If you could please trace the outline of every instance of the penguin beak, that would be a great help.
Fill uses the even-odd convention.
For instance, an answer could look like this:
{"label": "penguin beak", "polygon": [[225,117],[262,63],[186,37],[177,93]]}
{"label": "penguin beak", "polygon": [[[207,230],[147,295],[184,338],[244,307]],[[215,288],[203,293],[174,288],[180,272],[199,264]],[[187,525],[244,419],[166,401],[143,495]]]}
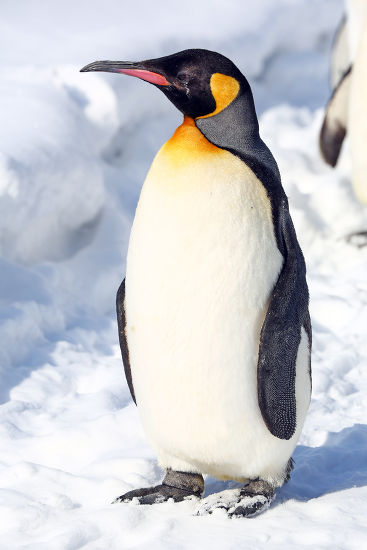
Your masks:
{"label": "penguin beak", "polygon": [[156,72],[152,72],[151,70],[147,70],[141,62],[115,61],[109,61],[96,61],[87,65],[80,70],[80,72],[98,71],[119,73],[137,77],[138,78],[159,86],[169,86],[170,84],[164,76]]}

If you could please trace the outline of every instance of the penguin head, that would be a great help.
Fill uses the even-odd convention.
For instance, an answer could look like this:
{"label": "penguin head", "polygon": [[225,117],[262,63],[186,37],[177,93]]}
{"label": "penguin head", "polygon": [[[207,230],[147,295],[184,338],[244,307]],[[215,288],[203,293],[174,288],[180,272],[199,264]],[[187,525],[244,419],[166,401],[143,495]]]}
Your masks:
{"label": "penguin head", "polygon": [[117,61],[96,61],[82,68],[80,72],[97,71],[115,72],[137,77],[151,83],[160,89],[177,108],[186,116],[197,118],[209,116],[219,113],[232,103],[235,98],[241,94],[251,93],[250,87],[246,79],[233,63],[226,57],[218,53],[202,49],[189,49],[164,57],[139,62]]}

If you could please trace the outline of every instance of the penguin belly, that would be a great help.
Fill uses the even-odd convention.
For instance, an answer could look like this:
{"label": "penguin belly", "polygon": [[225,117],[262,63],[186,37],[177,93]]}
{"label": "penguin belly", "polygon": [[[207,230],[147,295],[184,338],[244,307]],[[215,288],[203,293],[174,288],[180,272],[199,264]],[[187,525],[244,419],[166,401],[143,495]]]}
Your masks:
{"label": "penguin belly", "polygon": [[363,203],[367,204],[367,151],[366,147],[367,141],[367,19],[365,19],[357,54],[353,68],[350,93],[348,130],[350,138],[350,145],[352,164],[352,180],[353,186],[358,197]]}
{"label": "penguin belly", "polygon": [[289,441],[271,435],[262,418],[257,399],[257,364],[260,332],[271,293],[284,262],[275,240],[270,202],[262,184],[242,161],[230,153],[211,145],[194,125],[183,124],[157,154],[144,184],[131,233],[127,262],[126,285],[126,330],[134,389],[143,426],[162,467],[182,471],[207,473],[221,479],[246,479],[260,476],[276,484],[282,483],[286,466],[298,439],[309,402],[310,390],[307,335],[303,330],[297,362],[296,388],[297,406],[297,431]]}

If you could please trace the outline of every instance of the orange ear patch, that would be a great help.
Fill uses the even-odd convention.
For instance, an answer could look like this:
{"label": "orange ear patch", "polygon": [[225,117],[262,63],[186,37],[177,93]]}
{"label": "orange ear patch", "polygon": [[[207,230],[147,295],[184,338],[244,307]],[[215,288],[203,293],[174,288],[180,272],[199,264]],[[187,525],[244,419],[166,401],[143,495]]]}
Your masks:
{"label": "orange ear patch", "polygon": [[197,117],[198,118],[206,118],[217,114],[226,108],[235,99],[238,94],[240,88],[240,84],[235,78],[219,73],[215,73],[211,76],[210,85],[211,91],[216,103],[216,108],[213,112],[206,115]]}

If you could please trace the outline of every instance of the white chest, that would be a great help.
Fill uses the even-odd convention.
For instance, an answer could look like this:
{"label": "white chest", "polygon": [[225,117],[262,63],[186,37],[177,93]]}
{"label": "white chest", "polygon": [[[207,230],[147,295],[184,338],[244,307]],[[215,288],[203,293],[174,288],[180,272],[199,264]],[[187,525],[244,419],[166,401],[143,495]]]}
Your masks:
{"label": "white chest", "polygon": [[[191,458],[207,452],[200,448],[203,434],[215,430],[215,437],[228,437],[228,425],[243,434],[246,423],[262,422],[257,404],[256,369],[260,332],[270,294],[277,280],[283,261],[275,241],[270,204],[265,189],[243,162],[229,153],[213,147],[195,156],[183,146],[179,158],[172,159],[170,147],[165,145],[158,154],[144,183],[131,234],[127,263],[126,286],[126,302],[127,334],[133,381],[139,409],[146,432],[156,449],[177,447],[179,456],[189,453]],[[192,438],[193,431],[198,430],[198,438]],[[210,436],[205,444],[210,447]]]}
{"label": "white chest", "polygon": [[353,68],[351,78],[351,85],[349,107],[349,113],[348,130],[350,138],[350,147],[352,159],[352,175],[353,185],[357,195],[362,202],[367,203],[367,188],[366,181],[367,159],[366,149],[367,137],[367,107],[366,103],[367,91],[367,19],[364,19],[364,24],[361,34],[357,54]]}
{"label": "white chest", "polygon": [[233,323],[238,323],[243,316],[249,319],[252,339],[263,320],[265,304],[276,281],[283,261],[275,241],[270,204],[265,189],[246,165],[230,153],[214,148],[219,153],[194,157],[178,164],[172,161],[164,147],[158,154],[145,181],[131,235],[127,264],[127,312],[129,341],[141,338],[144,325],[148,324],[150,334],[162,330],[161,337],[171,335],[177,347],[179,341],[184,341],[183,334],[200,324],[212,337],[219,328],[222,335],[226,324],[234,331]]}

